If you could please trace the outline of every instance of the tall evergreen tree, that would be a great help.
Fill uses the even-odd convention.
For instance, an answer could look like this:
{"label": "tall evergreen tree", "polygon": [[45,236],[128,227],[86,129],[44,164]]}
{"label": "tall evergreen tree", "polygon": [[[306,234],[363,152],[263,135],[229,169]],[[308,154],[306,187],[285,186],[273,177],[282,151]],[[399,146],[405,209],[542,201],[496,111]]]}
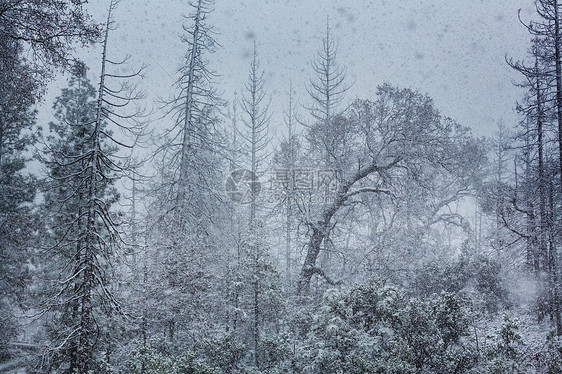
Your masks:
{"label": "tall evergreen tree", "polygon": [[[101,34],[101,29],[91,18],[85,10],[81,1],[63,0],[65,1],[47,0],[39,2],[31,0],[14,1],[7,0],[0,2],[0,64],[2,72],[10,71],[9,66],[19,65],[23,68],[18,72],[20,85],[18,89],[23,98],[35,100],[40,97],[48,79],[52,77],[53,70],[57,68],[69,68],[72,64],[72,46],[79,42],[83,47],[97,41]],[[32,53],[32,58],[28,60],[24,54],[29,48]],[[10,84],[10,80],[2,80],[2,84]]]}
{"label": "tall evergreen tree", "polygon": [[[49,212],[46,227],[50,237],[48,245],[53,247],[51,253],[55,254],[47,265],[45,270],[48,277],[58,273],[57,277],[47,283],[47,289],[57,289],[56,297],[48,301],[47,307],[51,316],[60,315],[48,329],[54,346],[61,344],[60,349],[53,351],[54,357],[50,365],[54,367],[66,367],[70,373],[78,369],[78,358],[81,304],[81,276],[84,271],[85,253],[88,206],[89,177],[88,159],[82,156],[90,152],[92,147],[91,140],[94,135],[96,112],[96,91],[86,76],[86,67],[79,63],[71,74],[68,88],[63,89],[54,106],[56,122],[50,124],[51,135],[47,139],[48,155],[46,161],[50,180],[45,184],[44,199],[44,209]],[[96,196],[109,204],[113,203],[119,198],[111,180],[105,180],[102,184],[98,183]],[[114,152],[105,145],[101,145],[103,152]],[[105,232],[100,239],[107,240]],[[59,283],[63,284],[63,288],[56,287]]]}
{"label": "tall evergreen tree", "polygon": [[[17,324],[13,318],[14,314],[23,304],[23,297],[27,282],[26,268],[29,264],[31,254],[28,249],[32,245],[33,223],[32,205],[35,195],[35,178],[26,173],[26,167],[29,156],[30,147],[35,141],[34,131],[36,112],[33,108],[34,100],[32,94],[37,90],[35,83],[26,79],[27,68],[17,60],[0,60],[0,291],[0,330],[5,331],[0,338],[0,356],[8,355],[6,343],[17,333]],[[0,48],[20,50],[18,44],[0,40]]]}
{"label": "tall evergreen tree", "polygon": [[34,141],[34,137],[29,135],[34,131],[35,113],[32,106],[42,97],[46,83],[56,68],[66,68],[70,65],[72,44],[79,43],[86,45],[96,40],[100,34],[98,27],[84,10],[80,2],[60,1],[1,1],[0,6],[0,194],[0,255],[2,259],[2,298],[0,310],[1,329],[7,332],[0,341],[2,355],[5,351],[4,339],[12,338],[17,324],[9,319],[16,305],[22,302],[21,295],[26,283],[22,278],[26,268],[30,263],[27,249],[30,245],[32,228],[30,206],[34,198],[34,179],[25,175],[26,151]]}
{"label": "tall evergreen tree", "polygon": [[119,89],[111,85],[114,79],[135,77],[138,73],[123,75],[109,73],[109,65],[116,65],[108,59],[107,50],[109,31],[112,25],[112,15],[118,2],[111,1],[105,26],[99,86],[95,92],[85,77],[85,69],[82,65],[75,69],[70,88],[64,91],[55,105],[56,115],[59,123],[52,126],[55,135],[48,140],[46,164],[49,169],[49,180],[53,185],[47,194],[46,203],[51,206],[51,216],[48,225],[53,237],[49,244],[49,251],[62,257],[60,262],[54,264],[58,269],[58,275],[50,289],[55,293],[44,302],[45,313],[57,316],[62,320],[56,328],[57,335],[48,348],[48,353],[59,353],[67,349],[71,354],[63,354],[63,360],[55,364],[62,369],[84,374],[96,369],[100,347],[98,329],[107,317],[111,319],[124,312],[113,294],[111,284],[111,272],[121,240],[115,213],[112,208],[118,197],[112,186],[128,169],[125,151],[133,146],[117,139],[109,124],[127,132],[129,139],[136,139],[139,128],[130,121],[123,123],[122,119],[132,119],[138,112],[125,113],[122,108],[129,107],[140,96],[122,81]]}

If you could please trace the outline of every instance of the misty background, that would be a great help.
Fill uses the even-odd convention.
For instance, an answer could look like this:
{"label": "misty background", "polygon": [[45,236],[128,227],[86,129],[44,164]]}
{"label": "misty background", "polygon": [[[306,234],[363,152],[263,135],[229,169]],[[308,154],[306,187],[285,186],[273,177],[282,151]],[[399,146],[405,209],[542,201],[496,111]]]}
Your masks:
{"label": "misty background", "polygon": [[[511,83],[520,81],[519,75],[505,63],[505,58],[526,56],[530,37],[516,16],[520,8],[523,22],[536,18],[534,4],[524,0],[384,1],[282,0],[247,1],[217,0],[214,12],[207,18],[216,33],[216,40],[221,45],[214,54],[206,56],[212,68],[220,75],[214,80],[224,94],[223,98],[231,104],[236,90],[239,94],[247,79],[254,41],[256,41],[262,68],[265,72],[265,91],[271,96],[272,130],[281,127],[283,111],[288,99],[289,81],[292,81],[297,101],[306,106],[310,101],[305,88],[313,73],[310,64],[321,47],[328,17],[338,49],[337,64],[346,68],[348,81],[354,84],[345,96],[347,105],[354,99],[372,97],[377,86],[386,82],[420,91],[432,97],[441,113],[473,129],[476,135],[492,135],[498,121],[514,125],[518,120],[514,108],[523,91]],[[149,66],[139,87],[145,91],[149,109],[158,98],[167,99],[173,90],[172,85],[177,78],[175,74],[186,52],[186,46],[180,41],[182,17],[191,11],[185,1],[154,1],[128,0],[120,3],[115,13],[116,30],[110,34],[109,51],[115,56],[131,55],[129,70],[145,64]],[[89,79],[98,79],[100,48],[92,47],[76,54],[90,67]],[[52,100],[66,82],[62,76],[51,85],[49,95],[41,106],[41,119],[50,120]],[[105,1],[91,0],[85,6],[98,21],[105,18],[107,5]],[[306,120],[306,110],[300,109],[300,116]]]}

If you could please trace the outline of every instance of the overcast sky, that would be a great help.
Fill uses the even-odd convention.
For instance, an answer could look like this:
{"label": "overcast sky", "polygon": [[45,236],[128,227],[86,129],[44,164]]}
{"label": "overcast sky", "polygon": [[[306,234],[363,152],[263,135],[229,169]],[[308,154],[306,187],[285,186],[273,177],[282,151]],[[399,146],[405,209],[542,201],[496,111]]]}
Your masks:
{"label": "overcast sky", "polygon": [[[355,82],[348,94],[348,100],[371,97],[377,86],[385,82],[418,90],[431,96],[442,113],[475,130],[475,134],[492,134],[496,122],[501,118],[510,125],[518,121],[513,109],[523,92],[511,84],[520,77],[505,64],[505,55],[519,59],[525,56],[530,37],[517,18],[517,11],[521,8],[524,21],[535,17],[532,0],[346,0],[216,0],[215,12],[210,15],[207,22],[215,27],[217,41],[222,44],[215,54],[208,56],[211,65],[220,75],[215,84],[230,102],[236,89],[240,91],[247,78],[252,46],[256,39],[262,67],[265,71],[267,93],[272,95],[272,127],[282,123],[282,109],[286,102],[291,78],[300,104],[308,103],[305,85],[312,74],[310,63],[321,44],[321,40],[325,33],[326,17],[329,16],[333,34],[339,45],[338,63],[347,68],[349,82]],[[191,12],[185,0],[122,0],[115,15],[119,28],[110,35],[110,58],[116,60],[128,53],[132,56],[131,67],[139,66],[143,63],[150,65],[140,86],[149,93],[148,99],[170,96],[176,71],[182,61],[187,46],[180,41],[182,15]],[[78,54],[91,66],[90,77],[96,81],[100,63],[99,48]],[[97,20],[104,19],[109,0],[90,0],[88,7]],[[53,83],[42,112],[42,117],[48,116],[52,99],[65,84],[64,77]],[[154,126],[166,126],[165,120]]]}

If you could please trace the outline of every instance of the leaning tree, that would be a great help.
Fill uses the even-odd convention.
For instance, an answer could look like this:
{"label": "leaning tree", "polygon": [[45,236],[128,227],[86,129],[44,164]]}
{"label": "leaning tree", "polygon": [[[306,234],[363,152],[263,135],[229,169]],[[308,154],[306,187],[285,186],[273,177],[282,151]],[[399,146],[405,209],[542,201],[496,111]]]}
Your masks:
{"label": "leaning tree", "polygon": [[462,182],[457,189],[453,189],[439,203],[435,203],[432,221],[456,219],[441,214],[448,204],[461,198],[469,192],[469,176],[475,173],[474,165],[482,165],[484,150],[471,136],[468,130],[449,119],[441,117],[430,98],[409,89],[399,89],[386,84],[378,88],[375,100],[358,100],[343,114],[333,118],[328,130],[317,129],[309,134],[309,142],[317,142],[317,146],[328,144],[333,163],[341,172],[340,181],[332,199],[314,214],[307,214],[304,223],[308,226],[309,237],[299,279],[298,292],[302,295],[308,294],[313,276],[318,276],[330,284],[338,284],[317,262],[321,252],[334,230],[346,217],[346,212],[357,203],[356,199],[366,194],[376,194],[391,200],[400,198],[400,185],[406,180],[411,184],[416,184],[421,188],[425,188],[429,175],[433,178],[449,178],[451,183]]}

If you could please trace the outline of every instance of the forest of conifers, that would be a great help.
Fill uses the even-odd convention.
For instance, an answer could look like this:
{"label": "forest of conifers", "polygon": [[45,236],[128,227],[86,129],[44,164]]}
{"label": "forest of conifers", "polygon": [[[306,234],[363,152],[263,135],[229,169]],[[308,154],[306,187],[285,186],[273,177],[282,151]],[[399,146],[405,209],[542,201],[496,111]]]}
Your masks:
{"label": "forest of conifers", "polygon": [[[561,269],[562,221],[562,7],[558,0],[536,0],[535,21],[521,22],[529,35],[528,55],[506,57],[505,67],[517,71],[523,95],[515,105],[519,121],[499,124],[490,137],[476,137],[471,130],[440,112],[427,94],[383,82],[372,82],[372,96],[352,99],[353,83],[339,59],[337,38],[327,20],[317,51],[311,51],[308,82],[293,82],[285,95],[275,97],[285,109],[282,124],[274,123],[259,46],[255,42],[246,80],[234,100],[224,100],[220,75],[213,70],[213,53],[220,48],[220,35],[213,33],[213,0],[186,1],[181,38],[185,50],[168,97],[147,108],[142,81],[156,79],[109,47],[116,24],[117,0],[108,0],[106,19],[94,19],[79,0],[0,0],[0,373],[130,374],[231,373],[562,373]],[[65,86],[49,104],[54,121],[43,123],[36,108],[48,98],[47,87],[58,73],[66,76]],[[99,47],[99,75],[93,76],[74,52],[94,45]],[[297,103],[292,87],[306,88],[307,99]]]}

